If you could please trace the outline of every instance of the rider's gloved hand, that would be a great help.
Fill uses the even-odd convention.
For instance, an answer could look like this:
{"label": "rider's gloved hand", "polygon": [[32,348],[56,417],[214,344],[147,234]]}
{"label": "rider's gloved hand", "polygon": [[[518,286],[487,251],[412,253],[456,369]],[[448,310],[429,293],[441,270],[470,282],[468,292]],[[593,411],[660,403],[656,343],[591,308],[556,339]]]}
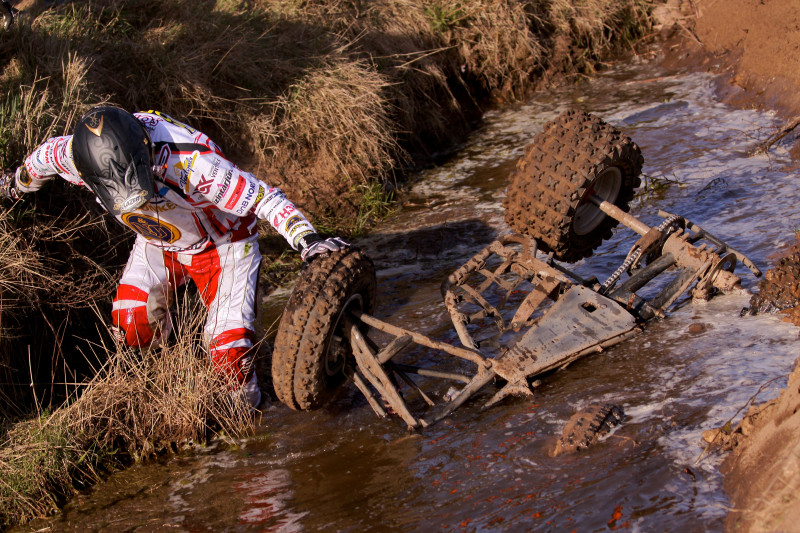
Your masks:
{"label": "rider's gloved hand", "polygon": [[300,240],[299,245],[301,257],[303,261],[310,262],[314,257],[343,249],[349,247],[349,243],[338,237],[332,237],[327,239],[323,239],[317,233],[313,233]]}
{"label": "rider's gloved hand", "polygon": [[0,174],[0,198],[10,198],[16,200],[20,198],[23,193],[18,189],[17,184],[20,178],[27,174],[27,171],[24,166],[18,168],[14,174],[10,173],[4,173]]}

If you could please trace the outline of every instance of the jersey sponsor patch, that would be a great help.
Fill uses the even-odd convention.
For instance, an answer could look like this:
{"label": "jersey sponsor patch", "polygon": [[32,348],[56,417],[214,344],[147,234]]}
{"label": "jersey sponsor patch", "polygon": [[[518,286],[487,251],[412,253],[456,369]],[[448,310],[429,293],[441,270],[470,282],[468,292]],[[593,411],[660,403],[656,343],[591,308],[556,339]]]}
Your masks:
{"label": "jersey sponsor patch", "polygon": [[230,168],[226,172],[222,183],[217,184],[218,191],[213,200],[214,204],[219,204],[222,200],[225,194],[228,190],[230,186],[231,181],[233,172]]}
{"label": "jersey sponsor patch", "polygon": [[236,210],[236,214],[243,215],[250,204],[250,202],[256,190],[256,184],[248,181],[248,189],[245,194],[245,198],[241,202],[239,209]]}
{"label": "jersey sponsor patch", "polygon": [[213,182],[214,182],[212,178],[207,178],[203,175],[201,175],[196,189],[204,195],[208,195],[210,193]]}
{"label": "jersey sponsor patch", "polygon": [[[176,120],[170,116],[166,114],[159,111],[153,110],[148,110],[147,113],[156,115],[165,121],[169,123],[182,128],[186,130],[191,134],[197,133],[197,130],[187,125]],[[140,119],[139,120],[144,122],[142,118],[136,117]]]}
{"label": "jersey sponsor patch", "polygon": [[58,144],[58,148],[54,152],[54,159],[55,163],[59,170],[65,173],[69,172],[65,166],[65,162],[68,161],[67,150],[71,145],[72,139],[71,137],[68,142],[62,142]]}
{"label": "jersey sponsor patch", "polygon": [[[162,198],[163,199],[151,199],[151,201],[141,206],[139,209],[143,211],[152,211],[158,213],[170,211],[175,209],[179,206],[171,202]],[[159,194],[163,197],[163,195],[170,191],[166,187],[159,190]]]}
{"label": "jersey sponsor patch", "polygon": [[274,217],[272,223],[273,227],[277,229],[283,221],[293,213],[296,209],[294,205],[288,204],[278,213]]}
{"label": "jersey sponsor patch", "polygon": [[295,237],[293,239],[293,247],[296,249],[300,248],[299,247],[300,240],[304,237],[313,233],[315,233],[313,231],[309,229],[309,230],[303,232],[299,234]]}
{"label": "jersey sponsor patch", "polygon": [[254,201],[254,204],[258,204],[264,197],[266,193],[264,187],[259,185],[258,192],[258,193]]}
{"label": "jersey sponsor patch", "polygon": [[24,169],[24,170],[18,173],[16,177],[17,183],[25,187],[30,186],[32,182],[32,178],[29,172],[26,167],[20,167]]}
{"label": "jersey sponsor patch", "polygon": [[295,236],[294,235],[299,232],[301,233],[305,232],[310,231],[311,225],[306,221],[302,221],[302,223],[295,224],[291,229],[287,229],[287,232],[290,238]]}
{"label": "jersey sponsor patch", "polygon": [[294,226],[302,221],[301,217],[298,215],[292,215],[286,222],[286,231],[290,231]]}
{"label": "jersey sponsor patch", "polygon": [[174,243],[181,237],[181,233],[179,229],[173,225],[144,214],[136,213],[126,213],[121,216],[123,222],[136,232],[148,239],[160,241],[168,243]]}
{"label": "jersey sponsor patch", "polygon": [[280,190],[276,189],[271,189],[266,193],[268,194],[264,200],[263,199],[264,205],[269,205],[269,203],[273,200],[282,196],[282,192]]}
{"label": "jersey sponsor patch", "polygon": [[189,192],[188,188],[193,170],[193,167],[196,161],[198,156],[200,155],[199,151],[194,151],[191,156],[185,159],[183,163],[183,169],[181,175],[180,181],[181,185],[187,193]]}
{"label": "jersey sponsor patch", "polygon": [[231,209],[237,204],[246,185],[247,180],[240,175],[238,178],[237,183],[233,192],[229,200],[225,205],[225,209]]}

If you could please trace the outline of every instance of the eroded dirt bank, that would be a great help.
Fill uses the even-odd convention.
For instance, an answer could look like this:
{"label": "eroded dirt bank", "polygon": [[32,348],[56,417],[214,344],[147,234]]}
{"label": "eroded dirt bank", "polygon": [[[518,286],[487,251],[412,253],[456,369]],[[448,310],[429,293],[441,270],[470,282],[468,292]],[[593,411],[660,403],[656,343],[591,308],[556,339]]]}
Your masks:
{"label": "eroded dirt bank", "polygon": [[796,90],[800,82],[800,4],[794,0],[668,0],[666,9],[670,14],[663,32],[673,38],[671,62],[726,74],[720,87],[727,102],[743,106],[777,110],[789,119],[800,115],[800,93]]}
{"label": "eroded dirt bank", "polygon": [[[664,28],[665,35],[669,34],[672,55],[666,60],[679,67],[691,65],[723,74],[719,88],[724,99],[734,105],[775,109],[787,120],[788,142],[792,142],[795,161],[800,155],[799,128],[790,129],[800,115],[800,12],[800,4],[795,0],[701,0],[693,2],[683,0],[669,3],[678,19]],[[796,365],[786,388],[778,399],[750,408],[742,422],[726,440],[733,451],[725,463],[726,487],[732,498],[732,507],[727,521],[728,529],[734,531],[800,531],[800,365]],[[759,285],[760,294],[750,304],[763,310],[781,310],[788,320],[800,326],[800,247],[787,252]]]}

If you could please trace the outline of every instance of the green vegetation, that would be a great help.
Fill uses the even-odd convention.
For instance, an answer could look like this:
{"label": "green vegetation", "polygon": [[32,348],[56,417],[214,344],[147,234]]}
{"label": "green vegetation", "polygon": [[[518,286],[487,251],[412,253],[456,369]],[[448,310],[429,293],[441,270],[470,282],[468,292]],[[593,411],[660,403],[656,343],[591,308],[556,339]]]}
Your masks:
{"label": "green vegetation", "polygon": [[[42,0],[28,0],[20,23],[0,35],[0,167],[11,169],[48,136],[70,133],[77,119],[92,105],[111,102],[130,110],[159,109],[208,133],[236,163],[283,190],[327,232],[354,235],[391,210],[391,183],[408,163],[425,164],[464,138],[486,107],[523,98],[541,77],[593,72],[603,57],[629,48],[646,34],[650,26],[649,0],[192,0],[84,0],[44,10]],[[45,191],[0,209],[0,428],[0,527],[53,511],[81,480],[91,482],[107,454],[124,454],[135,460],[182,441],[202,439],[211,425],[232,433],[248,427],[248,420],[209,371],[200,340],[187,327],[175,346],[156,356],[112,348],[104,325],[118,273],[130,247],[130,235],[101,214],[91,196],[57,180]],[[279,275],[292,261],[278,260],[270,268]],[[282,249],[269,239],[264,245],[280,256]],[[34,419],[11,424],[34,409]],[[35,411],[41,404],[53,410],[47,415]]]}

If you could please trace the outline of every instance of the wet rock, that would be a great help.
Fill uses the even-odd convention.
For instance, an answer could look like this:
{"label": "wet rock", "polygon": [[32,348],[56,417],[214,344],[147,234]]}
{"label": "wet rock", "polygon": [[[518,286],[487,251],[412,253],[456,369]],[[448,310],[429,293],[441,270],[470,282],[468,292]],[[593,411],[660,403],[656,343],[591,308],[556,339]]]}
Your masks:
{"label": "wet rock", "polygon": [[763,425],[763,420],[769,416],[777,401],[773,399],[762,404],[750,406],[739,424],[733,427],[730,421],[720,428],[711,429],[707,430],[702,433],[702,440],[713,448],[727,451],[736,449],[744,440],[755,432],[760,425]]}
{"label": "wet rock", "polygon": [[731,436],[730,429],[720,428],[703,431],[702,438],[705,443],[718,446],[726,450],[730,445]]}
{"label": "wet rock", "polygon": [[689,325],[688,329],[688,333],[693,335],[697,335],[703,333],[713,327],[709,324],[705,323],[696,322]]}
{"label": "wet rock", "polygon": [[748,436],[752,433],[755,426],[753,420],[752,416],[746,416],[742,421],[739,427],[739,429],[744,436]]}
{"label": "wet rock", "polygon": [[561,454],[575,452],[586,448],[590,446],[617,426],[624,420],[624,413],[621,407],[613,404],[593,404],[585,409],[574,414],[567,423],[557,444],[552,455],[556,456]]}

